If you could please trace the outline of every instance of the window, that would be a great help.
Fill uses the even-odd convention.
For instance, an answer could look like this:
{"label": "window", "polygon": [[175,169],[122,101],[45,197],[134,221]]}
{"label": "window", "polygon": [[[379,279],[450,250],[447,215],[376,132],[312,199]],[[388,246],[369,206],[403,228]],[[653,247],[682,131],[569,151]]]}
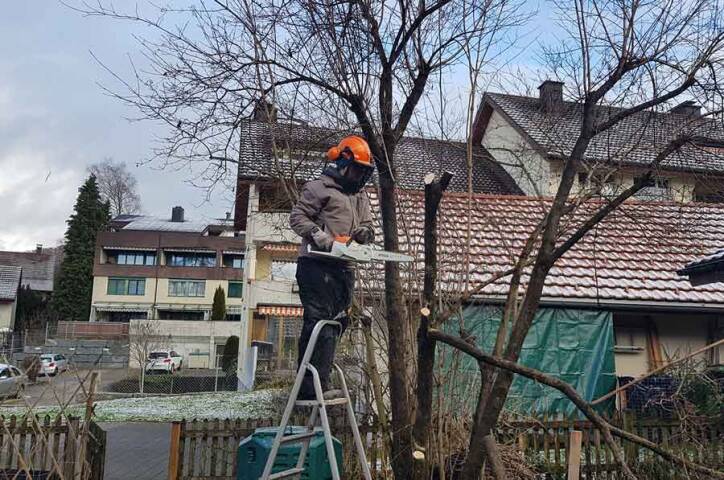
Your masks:
{"label": "window", "polygon": [[145,295],[145,279],[131,278],[109,278],[107,288],[107,295]]}
{"label": "window", "polygon": [[615,346],[614,350],[619,353],[628,352],[636,352],[644,350],[642,343],[641,343],[645,335],[645,330],[639,328],[626,326],[616,325],[614,328],[614,338]]}
{"label": "window", "polygon": [[[663,178],[650,178],[644,181],[643,187],[646,188],[650,187],[664,189],[670,189],[669,179]],[[633,182],[637,182],[641,180],[641,177],[636,177]]]}
{"label": "window", "polygon": [[226,267],[240,269],[244,267],[244,256],[240,254],[223,254],[223,266]]}
{"label": "window", "polygon": [[167,264],[171,266],[184,267],[216,267],[216,253],[186,253],[170,252],[168,258]]}
{"label": "window", "polygon": [[156,264],[156,252],[122,251],[114,251],[108,254],[108,259],[107,263],[121,265],[142,265],[151,266]]}
{"label": "window", "polygon": [[296,262],[292,262],[280,261],[273,260],[271,266],[271,276],[272,280],[294,281],[296,273]]}
{"label": "window", "polygon": [[228,285],[228,298],[241,298],[243,291],[243,282],[232,282],[230,281]]}
{"label": "window", "polygon": [[169,296],[178,297],[205,297],[205,281],[187,280],[169,280]]}

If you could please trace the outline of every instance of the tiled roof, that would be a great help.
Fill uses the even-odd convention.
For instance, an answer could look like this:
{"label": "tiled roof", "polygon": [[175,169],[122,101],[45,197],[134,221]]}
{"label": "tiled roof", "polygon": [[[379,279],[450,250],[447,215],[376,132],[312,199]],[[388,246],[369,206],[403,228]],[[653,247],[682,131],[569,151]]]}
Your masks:
{"label": "tiled roof", "polygon": [[[594,137],[587,150],[586,157],[588,161],[605,161],[633,165],[645,165],[650,163],[663,146],[678,135],[684,133],[717,141],[724,142],[724,127],[712,120],[694,119],[681,113],[654,113],[646,111],[628,117],[610,129]],[[495,93],[485,93],[485,102],[500,110],[537,144],[544,152],[555,155],[569,155],[581,130],[582,114],[582,104],[566,101],[554,114],[547,114],[542,108],[539,98]],[[670,156],[661,165],[661,169],[724,173],[724,149],[688,145]],[[619,112],[620,108],[600,106],[597,110],[598,119],[603,120]]]}
{"label": "tiled roof", "polygon": [[29,285],[32,290],[50,292],[53,290],[53,286],[54,276],[59,263],[59,249],[49,249],[40,253],[34,252],[22,252],[0,251],[0,265],[4,265],[22,267],[23,271],[23,285]]}
{"label": "tiled roof", "polygon": [[0,300],[7,301],[12,301],[16,299],[21,277],[22,269],[21,267],[15,266],[0,265]]}
{"label": "tiled roof", "polygon": [[[304,180],[310,180],[319,177],[326,160],[325,151],[349,133],[330,129],[289,123],[270,124],[266,122],[248,121],[242,125],[242,146],[239,168],[239,178],[248,180],[295,177]],[[431,171],[437,173],[446,170],[456,173],[450,190],[467,191],[466,143],[411,137],[402,137],[394,154],[398,173],[397,183],[403,189],[423,189],[423,175]],[[474,149],[473,177],[473,190],[479,193],[502,194],[522,194],[513,180],[501,166],[497,164],[483,147],[477,145]],[[283,151],[273,156],[273,144]]]}
{"label": "tiled roof", "polygon": [[[683,204],[632,201],[627,203],[611,214],[557,262],[548,276],[543,294],[545,300],[560,303],[570,302],[591,303],[643,302],[698,304],[710,303],[724,309],[724,285],[693,286],[676,272],[692,258],[719,247],[724,236],[724,205],[691,203]],[[461,291],[465,288],[465,252],[470,251],[469,271],[471,286],[483,282],[512,266],[528,235],[544,215],[550,200],[528,197],[475,195],[469,200],[465,194],[446,194],[439,211],[440,279],[445,290],[450,292]],[[403,192],[399,209],[406,215],[401,240],[401,250],[411,252],[417,259],[422,260],[423,196],[422,192]],[[593,201],[578,208],[576,214],[562,222],[569,234],[599,203]],[[483,290],[483,297],[498,297],[507,294],[507,278],[494,282]],[[470,248],[466,244],[468,221],[470,225]],[[421,261],[413,267],[421,272],[424,266]]]}

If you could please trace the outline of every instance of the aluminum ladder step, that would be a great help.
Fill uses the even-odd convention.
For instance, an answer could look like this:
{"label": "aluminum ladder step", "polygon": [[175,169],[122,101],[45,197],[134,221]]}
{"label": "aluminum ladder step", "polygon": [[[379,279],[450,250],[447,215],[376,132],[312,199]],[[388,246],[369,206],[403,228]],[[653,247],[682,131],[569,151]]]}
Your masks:
{"label": "aluminum ladder step", "polygon": [[281,443],[287,443],[292,442],[309,439],[315,437],[318,432],[314,430],[312,431],[282,436],[280,440]]}
{"label": "aluminum ladder step", "polygon": [[279,479],[288,477],[301,474],[306,470],[303,468],[293,468],[284,471],[272,474],[268,478],[271,480]]}
{"label": "aluminum ladder step", "polygon": [[317,400],[299,400],[295,402],[295,406],[320,406],[322,405],[327,406],[342,405],[347,404],[347,398],[336,398],[334,399],[325,400],[321,402]]}

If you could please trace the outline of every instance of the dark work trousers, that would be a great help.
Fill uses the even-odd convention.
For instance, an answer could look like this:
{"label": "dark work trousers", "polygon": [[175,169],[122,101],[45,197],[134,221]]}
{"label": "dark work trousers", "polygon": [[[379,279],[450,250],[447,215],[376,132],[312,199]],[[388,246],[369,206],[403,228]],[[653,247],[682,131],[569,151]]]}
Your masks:
{"label": "dark work trousers", "polygon": [[[328,261],[305,257],[298,257],[296,276],[299,287],[299,295],[304,308],[303,323],[298,345],[298,367],[301,362],[315,324],[321,320],[332,320],[351,305],[354,285],[354,270],[344,262],[332,260]],[[347,326],[348,319],[346,315],[338,319],[342,324],[342,332],[331,326],[324,327],[320,333],[310,362],[318,371],[323,392],[327,390],[336,347],[337,339]],[[312,373],[307,372],[301,387],[299,399],[315,399]]]}

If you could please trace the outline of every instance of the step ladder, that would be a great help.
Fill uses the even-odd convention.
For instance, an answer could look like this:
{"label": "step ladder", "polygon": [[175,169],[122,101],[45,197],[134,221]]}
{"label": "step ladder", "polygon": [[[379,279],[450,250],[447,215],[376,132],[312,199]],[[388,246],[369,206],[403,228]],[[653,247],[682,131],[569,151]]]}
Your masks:
{"label": "step ladder", "polygon": [[[271,450],[260,480],[272,480],[284,478],[301,478],[310,442],[316,435],[315,427],[319,418],[324,436],[326,450],[333,480],[341,480],[333,443],[326,407],[334,405],[345,405],[354,440],[360,466],[365,480],[371,480],[370,472],[344,375],[342,370],[337,364],[333,365],[339,375],[341,383],[341,390],[331,390],[336,394],[336,398],[324,398],[318,371],[310,362],[319,334],[324,327],[328,326],[342,331],[342,326],[340,322],[330,320],[318,321],[313,329],[282,417],[281,423],[274,439]],[[302,444],[296,467],[271,474],[280,446],[284,443],[298,443]],[[294,407],[311,407],[312,411],[308,419],[305,432],[295,434],[285,435]],[[312,375],[316,399],[312,400],[297,400],[298,395],[305,375],[308,370]]]}

